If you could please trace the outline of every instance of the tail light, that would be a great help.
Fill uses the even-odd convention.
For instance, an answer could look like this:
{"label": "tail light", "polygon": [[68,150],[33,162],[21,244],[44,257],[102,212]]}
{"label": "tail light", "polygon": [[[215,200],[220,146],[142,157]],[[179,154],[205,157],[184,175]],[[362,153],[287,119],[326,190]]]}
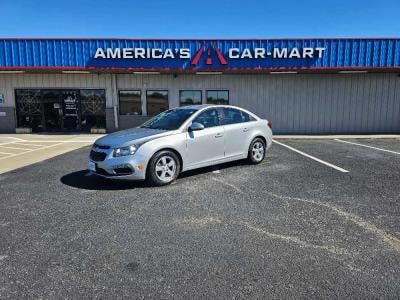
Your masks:
{"label": "tail light", "polygon": [[267,126],[271,129],[272,129],[272,123],[269,121],[268,120]]}

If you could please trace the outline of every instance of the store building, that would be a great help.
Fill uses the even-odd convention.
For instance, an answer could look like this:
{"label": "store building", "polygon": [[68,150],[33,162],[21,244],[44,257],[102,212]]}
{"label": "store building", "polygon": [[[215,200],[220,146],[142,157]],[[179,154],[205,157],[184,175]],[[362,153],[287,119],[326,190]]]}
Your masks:
{"label": "store building", "polygon": [[44,131],[89,131],[94,128],[105,128],[109,132],[139,125],[150,117],[166,109],[182,105],[202,103],[218,103],[235,105],[246,108],[272,121],[275,134],[349,134],[400,133],[400,39],[239,39],[235,40],[181,39],[150,40],[142,39],[2,39],[0,43],[0,132],[15,132],[17,128],[31,128],[33,132]]}

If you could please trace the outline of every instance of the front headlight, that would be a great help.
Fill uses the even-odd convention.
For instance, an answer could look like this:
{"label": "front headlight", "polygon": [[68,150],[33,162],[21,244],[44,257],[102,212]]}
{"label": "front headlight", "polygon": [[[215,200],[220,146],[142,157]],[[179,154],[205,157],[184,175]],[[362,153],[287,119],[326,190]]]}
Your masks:
{"label": "front headlight", "polygon": [[135,145],[132,145],[130,146],[119,148],[114,149],[113,154],[114,157],[119,157],[123,156],[132,155],[136,152],[137,148]]}

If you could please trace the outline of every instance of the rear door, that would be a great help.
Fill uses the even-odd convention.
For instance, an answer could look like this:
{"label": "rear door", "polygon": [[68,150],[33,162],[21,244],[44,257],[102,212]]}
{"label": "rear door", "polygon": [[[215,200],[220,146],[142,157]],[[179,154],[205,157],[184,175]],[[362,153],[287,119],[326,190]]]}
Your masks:
{"label": "rear door", "polygon": [[220,121],[220,117],[217,109],[211,108],[204,111],[192,121],[202,124],[205,128],[203,130],[195,131],[187,131],[187,167],[194,167],[213,164],[215,162],[224,158],[224,129]]}
{"label": "rear door", "polygon": [[253,127],[257,125],[257,121],[251,116],[245,112],[238,109],[224,107],[223,109],[222,122],[224,126],[225,134],[225,157],[237,157],[247,155],[248,150],[251,140],[251,131]]}

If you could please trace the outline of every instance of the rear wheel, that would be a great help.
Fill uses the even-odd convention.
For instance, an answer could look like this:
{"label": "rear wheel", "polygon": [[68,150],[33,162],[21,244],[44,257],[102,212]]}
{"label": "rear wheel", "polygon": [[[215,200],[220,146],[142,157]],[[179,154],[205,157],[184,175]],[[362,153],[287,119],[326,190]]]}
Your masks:
{"label": "rear wheel", "polygon": [[250,163],[255,164],[262,162],[265,156],[266,150],[266,146],[264,141],[260,138],[255,138],[251,143],[249,148],[248,155],[248,159]]}
{"label": "rear wheel", "polygon": [[174,152],[166,150],[162,150],[164,151],[157,152],[151,159],[148,166],[147,171],[147,177],[149,181],[152,185],[159,186],[170,184],[172,182],[178,177],[180,168],[180,160]]}

